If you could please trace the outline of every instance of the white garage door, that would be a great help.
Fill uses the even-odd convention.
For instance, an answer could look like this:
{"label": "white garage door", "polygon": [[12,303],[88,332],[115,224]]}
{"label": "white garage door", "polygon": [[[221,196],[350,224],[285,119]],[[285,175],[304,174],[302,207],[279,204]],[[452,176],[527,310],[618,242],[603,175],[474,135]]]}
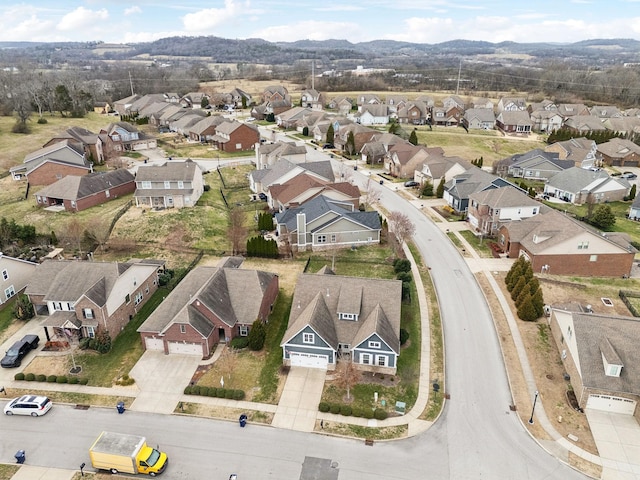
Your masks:
{"label": "white garage door", "polygon": [[328,356],[324,355],[301,353],[292,352],[290,355],[291,366],[297,366],[313,368],[319,368],[326,369],[328,364]]}
{"label": "white garage door", "polygon": [[160,338],[152,338],[149,337],[145,338],[145,345],[147,350],[158,351],[164,351],[164,343],[162,339]]}
{"label": "white garage door", "polygon": [[197,343],[170,342],[169,342],[168,345],[168,349],[170,354],[179,354],[196,355],[203,356],[203,349],[201,344]]}
{"label": "white garage door", "polygon": [[636,406],[636,401],[625,398],[612,396],[591,394],[589,397],[587,403],[587,408],[605,411],[612,413],[618,413],[632,415],[634,414]]}

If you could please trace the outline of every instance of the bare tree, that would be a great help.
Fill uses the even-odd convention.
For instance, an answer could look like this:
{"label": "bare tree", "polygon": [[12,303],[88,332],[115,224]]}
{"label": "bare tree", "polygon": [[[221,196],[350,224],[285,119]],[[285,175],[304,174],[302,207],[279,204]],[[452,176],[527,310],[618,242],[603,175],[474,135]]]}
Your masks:
{"label": "bare tree", "polygon": [[234,207],[229,212],[229,216],[228,237],[231,241],[233,255],[237,254],[241,251],[241,247],[246,240],[247,230],[245,223],[246,218],[245,213],[240,207]]}
{"label": "bare tree", "polygon": [[374,187],[374,183],[370,177],[369,177],[367,181],[366,188],[364,196],[364,202],[367,209],[371,209],[375,208],[375,206],[380,200],[380,192]]}
{"label": "bare tree", "polygon": [[[400,249],[406,240],[415,234],[415,226],[406,214],[398,211],[393,211],[388,218],[389,229],[393,234],[398,243],[397,248]],[[400,252],[396,251],[396,255]]]}
{"label": "bare tree", "polygon": [[86,229],[86,234],[87,238],[95,243],[100,248],[101,252],[104,252],[104,248],[110,236],[110,223],[106,219],[98,217],[94,217],[89,220]]}
{"label": "bare tree", "polygon": [[223,377],[230,379],[232,374],[236,368],[238,362],[237,351],[234,349],[226,346],[222,352],[216,363],[218,366]]}
{"label": "bare tree", "polygon": [[350,389],[360,381],[361,377],[361,373],[354,364],[351,358],[348,358],[338,362],[336,369],[334,382],[338,387],[347,389],[347,400],[351,400]]}
{"label": "bare tree", "polygon": [[74,216],[66,225],[65,234],[67,241],[69,244],[73,243],[79,253],[79,257],[82,257],[82,241],[84,236],[85,228],[83,224]]}

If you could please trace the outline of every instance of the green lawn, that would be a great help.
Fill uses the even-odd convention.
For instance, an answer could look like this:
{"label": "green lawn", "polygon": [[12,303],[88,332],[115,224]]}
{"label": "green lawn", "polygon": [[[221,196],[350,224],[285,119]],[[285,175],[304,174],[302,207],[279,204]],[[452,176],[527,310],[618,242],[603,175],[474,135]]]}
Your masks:
{"label": "green lawn", "polygon": [[490,240],[485,237],[480,237],[476,235],[470,230],[464,230],[459,232],[465,239],[481,257],[486,258],[492,258],[493,256],[491,249],[489,248],[489,244]]}

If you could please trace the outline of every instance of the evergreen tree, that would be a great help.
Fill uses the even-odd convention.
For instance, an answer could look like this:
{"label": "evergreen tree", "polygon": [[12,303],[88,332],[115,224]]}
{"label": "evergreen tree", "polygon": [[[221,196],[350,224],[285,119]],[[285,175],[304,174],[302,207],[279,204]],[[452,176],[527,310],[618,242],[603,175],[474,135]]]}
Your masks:
{"label": "evergreen tree", "polygon": [[266,327],[260,319],[256,319],[253,323],[249,332],[248,337],[248,346],[251,350],[256,351],[262,350],[264,346],[265,341],[266,337]]}
{"label": "evergreen tree", "polygon": [[631,188],[629,196],[629,200],[631,200],[631,201],[635,199],[637,191],[637,185],[634,183]]}
{"label": "evergreen tree", "polygon": [[334,129],[333,124],[330,124],[327,130],[326,137],[326,143],[329,144],[334,144],[334,139],[335,133]]}
{"label": "evergreen tree", "polygon": [[590,221],[593,225],[603,230],[608,230],[612,228],[616,221],[615,215],[612,211],[610,206],[602,204],[597,207]]}
{"label": "evergreen tree", "polygon": [[33,305],[29,299],[28,295],[20,294],[17,298],[15,303],[13,307],[13,314],[16,319],[23,320],[29,320],[35,316],[35,311]]}
{"label": "evergreen tree", "polygon": [[512,290],[511,291],[511,298],[515,301],[518,297],[526,285],[526,280],[524,276],[520,276],[516,282]]}
{"label": "evergreen tree", "polygon": [[418,139],[416,129],[413,129],[409,137],[409,143],[410,143],[415,146],[416,145],[418,145]]}
{"label": "evergreen tree", "polygon": [[539,288],[532,297],[532,303],[536,313],[537,318],[543,316],[544,312],[544,303],[542,290],[543,289]]}
{"label": "evergreen tree", "polygon": [[515,305],[518,309],[526,297],[531,297],[530,291],[528,285],[529,284],[525,284],[518,296],[515,300]]}
{"label": "evergreen tree", "polygon": [[533,295],[540,289],[540,284],[538,279],[535,276],[529,280],[527,284],[529,288],[530,294]]}
{"label": "evergreen tree", "polygon": [[427,180],[423,187],[423,189],[421,195],[427,197],[431,197],[434,195],[434,191],[433,184],[430,180]]}
{"label": "evergreen tree", "polygon": [[443,198],[444,193],[445,181],[445,177],[443,176],[440,181],[436,190],[436,197],[439,198]]}
{"label": "evergreen tree", "polygon": [[537,320],[538,316],[533,305],[532,300],[530,295],[527,295],[523,300],[520,306],[517,311],[517,314],[520,319],[524,321],[533,321]]}
{"label": "evergreen tree", "polygon": [[529,261],[525,260],[524,261],[523,275],[525,278],[526,283],[528,283],[534,276],[531,264]]}
{"label": "evergreen tree", "polygon": [[354,134],[353,131],[350,131],[347,136],[346,149],[348,155],[353,155],[356,153],[355,140]]}

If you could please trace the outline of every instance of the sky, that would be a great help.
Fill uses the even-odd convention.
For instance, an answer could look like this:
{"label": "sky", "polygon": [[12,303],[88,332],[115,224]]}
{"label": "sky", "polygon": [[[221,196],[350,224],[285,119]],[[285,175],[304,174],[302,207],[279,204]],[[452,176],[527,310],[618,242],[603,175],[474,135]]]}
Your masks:
{"label": "sky", "polygon": [[214,36],[232,39],[261,38],[272,42],[305,40],[345,39],[353,43],[384,39],[432,44],[458,39],[498,42],[570,42],[598,38],[629,38],[640,40],[640,0],[540,0],[524,1],[502,0],[290,0],[176,0],[169,2],[160,0],[27,0],[23,3],[3,0],[0,6],[0,41],[103,41],[109,43],[128,43],[147,42],[173,36]]}

